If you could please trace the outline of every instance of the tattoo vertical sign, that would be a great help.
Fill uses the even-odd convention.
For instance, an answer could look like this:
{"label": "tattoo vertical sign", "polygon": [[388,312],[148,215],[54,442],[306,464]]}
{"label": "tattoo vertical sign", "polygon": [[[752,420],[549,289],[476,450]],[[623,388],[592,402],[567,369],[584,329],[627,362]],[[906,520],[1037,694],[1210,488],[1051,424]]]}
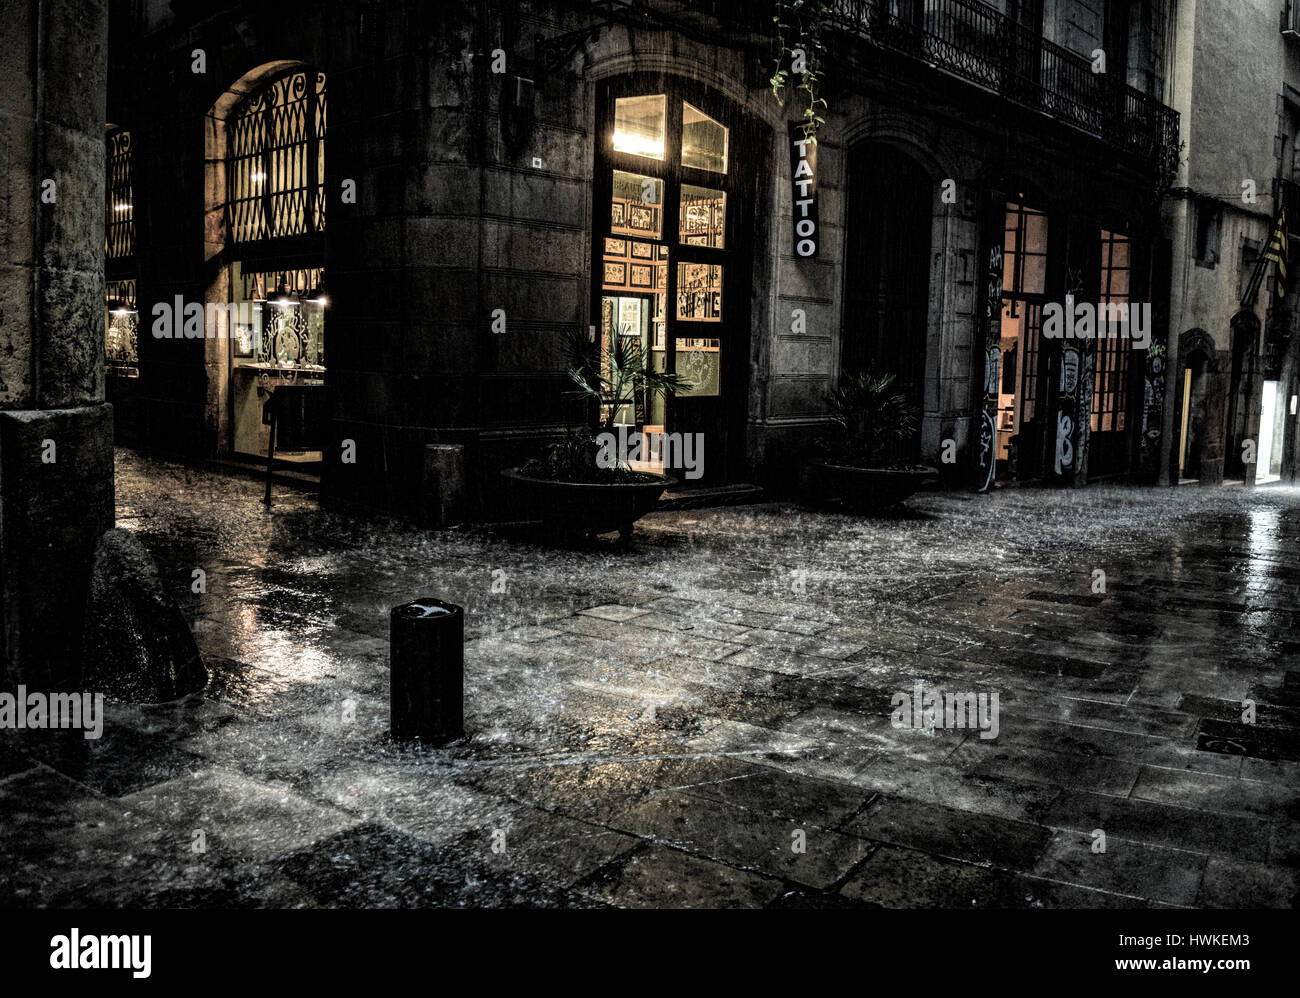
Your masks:
{"label": "tattoo vertical sign", "polygon": [[819,224],[817,191],[818,171],[818,147],[815,140],[805,137],[802,126],[792,124],[789,133],[792,188],[793,248],[796,257],[804,259],[817,257],[819,250]]}
{"label": "tattoo vertical sign", "polygon": [[[1003,276],[1003,249],[1000,239],[990,239],[985,250],[985,277],[983,285],[983,306],[980,314],[983,327],[985,356],[982,405],[980,413],[977,490],[986,492],[992,485],[996,475],[997,457],[997,423],[1000,395],[1001,367],[1001,319]],[[988,231],[1001,236],[1001,225],[989,227]]]}

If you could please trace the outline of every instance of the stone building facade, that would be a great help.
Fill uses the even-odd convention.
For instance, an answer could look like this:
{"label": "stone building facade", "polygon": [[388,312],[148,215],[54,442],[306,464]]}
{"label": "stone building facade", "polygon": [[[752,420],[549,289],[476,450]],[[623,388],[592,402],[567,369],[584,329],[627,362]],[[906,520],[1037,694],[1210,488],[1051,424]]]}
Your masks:
{"label": "stone building facade", "polygon": [[1297,379],[1294,296],[1299,290],[1293,267],[1278,296],[1278,268],[1263,258],[1281,208],[1287,208],[1287,243],[1300,228],[1297,141],[1300,130],[1300,37],[1290,5],[1269,0],[1247,0],[1232,4],[1179,0],[1174,22],[1175,69],[1167,91],[1182,120],[1182,151],[1177,176],[1162,209],[1170,247],[1170,338],[1167,357],[1158,358],[1153,378],[1165,395],[1160,481],[1207,484],[1294,480],[1297,425],[1294,399],[1300,391]]}
{"label": "stone building facade", "polygon": [[[563,347],[572,332],[639,334],[653,362],[689,375],[692,391],[627,416],[637,427],[704,434],[706,482],[752,482],[789,492],[827,423],[825,397],[847,369],[890,369],[923,415],[914,457],[939,468],[950,487],[983,489],[1014,480],[1076,485],[1104,475],[1155,481],[1170,415],[1145,390],[1148,356],[1131,338],[1060,340],[1042,334],[1047,305],[1152,303],[1151,343],[1167,345],[1169,277],[1160,202],[1177,158],[1178,115],[1162,102],[1171,78],[1173,0],[835,0],[827,5],[826,112],[812,162],[800,164],[797,95],[783,108],[770,91],[775,47],[771,4],[638,2],[373,2],[226,4],[123,0],[113,5],[107,140],[130,146],[128,198],[106,196],[110,235],[108,327],[136,340],[108,374],[119,440],[194,458],[257,456],[267,442],[260,402],[285,384],[326,389],[319,467],[325,493],[419,515],[440,481],[433,447],[457,446],[474,515],[507,515],[497,471],[532,456],[571,421]],[[247,304],[252,311],[203,318],[218,335],[155,335],[158,304]],[[132,250],[113,259],[111,229],[129,216]],[[817,249],[799,245],[811,201]]]}

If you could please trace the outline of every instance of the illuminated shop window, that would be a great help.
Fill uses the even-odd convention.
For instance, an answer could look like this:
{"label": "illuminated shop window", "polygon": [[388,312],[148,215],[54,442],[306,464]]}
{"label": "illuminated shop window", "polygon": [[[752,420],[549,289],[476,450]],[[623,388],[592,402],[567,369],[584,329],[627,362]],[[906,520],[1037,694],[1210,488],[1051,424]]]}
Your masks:
{"label": "illuminated shop window", "polygon": [[665,152],[666,116],[666,99],[664,94],[619,99],[615,100],[615,126],[613,138],[613,147],[616,151],[663,161]]}
{"label": "illuminated shop window", "polygon": [[728,136],[727,128],[687,103],[683,105],[682,146],[681,162],[683,166],[724,174],[727,170]]}
{"label": "illuminated shop window", "polygon": [[723,191],[682,183],[679,222],[679,239],[681,243],[720,249],[725,247],[726,195]]}
{"label": "illuminated shop window", "polygon": [[134,279],[105,281],[105,357],[108,367],[125,376],[135,376],[138,372],[138,315],[136,283]]}

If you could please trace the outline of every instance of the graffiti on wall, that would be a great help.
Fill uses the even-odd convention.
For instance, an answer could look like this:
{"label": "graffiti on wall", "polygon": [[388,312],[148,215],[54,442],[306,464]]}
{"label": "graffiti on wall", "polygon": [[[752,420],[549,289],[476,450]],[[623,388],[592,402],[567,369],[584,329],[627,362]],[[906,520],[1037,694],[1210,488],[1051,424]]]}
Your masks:
{"label": "graffiti on wall", "polygon": [[[1092,378],[1093,357],[1087,340],[1061,340],[1059,357],[1060,372],[1055,419],[1055,439],[1053,471],[1058,478],[1069,481],[1085,466],[1086,435]],[[1066,303],[1071,303],[1081,295],[1084,285],[1081,272],[1072,267],[1067,273]]]}
{"label": "graffiti on wall", "polygon": [[1144,467],[1153,467],[1158,458],[1162,428],[1162,415],[1165,391],[1166,349],[1163,344],[1152,344],[1147,353],[1145,369],[1142,426],[1140,441],[1142,463]]}
{"label": "graffiti on wall", "polygon": [[1003,246],[998,242],[988,247],[984,300],[984,320],[986,354],[984,387],[980,433],[979,468],[978,485],[979,491],[987,491],[992,485],[996,472],[996,427],[1001,375],[1001,318],[1003,278]]}

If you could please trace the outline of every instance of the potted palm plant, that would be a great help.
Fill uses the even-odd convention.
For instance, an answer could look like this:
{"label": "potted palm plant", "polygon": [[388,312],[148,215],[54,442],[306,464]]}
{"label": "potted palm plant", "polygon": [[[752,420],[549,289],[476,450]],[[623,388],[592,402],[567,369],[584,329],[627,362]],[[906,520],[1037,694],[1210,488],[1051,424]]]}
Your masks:
{"label": "potted palm plant", "polygon": [[844,375],[835,391],[825,397],[836,433],[819,444],[823,459],[811,463],[820,498],[839,501],[843,506],[860,511],[883,510],[907,499],[924,483],[939,476],[935,468],[910,462],[904,457],[911,449],[919,429],[919,412],[895,386],[896,375],[868,370]]}
{"label": "potted palm plant", "polygon": [[672,392],[688,390],[693,386],[678,375],[657,371],[647,364],[639,337],[632,330],[611,331],[607,350],[578,330],[567,342],[567,375],[574,387],[568,394],[579,401],[585,417],[581,425],[569,427],[564,438],[550,445],[541,457],[502,472],[532,514],[561,533],[592,535],[618,530],[623,541],[630,537],[636,520],[654,508],[662,494],[676,480],[667,475],[634,469],[617,445],[627,437],[619,433],[618,417],[622,412]]}

